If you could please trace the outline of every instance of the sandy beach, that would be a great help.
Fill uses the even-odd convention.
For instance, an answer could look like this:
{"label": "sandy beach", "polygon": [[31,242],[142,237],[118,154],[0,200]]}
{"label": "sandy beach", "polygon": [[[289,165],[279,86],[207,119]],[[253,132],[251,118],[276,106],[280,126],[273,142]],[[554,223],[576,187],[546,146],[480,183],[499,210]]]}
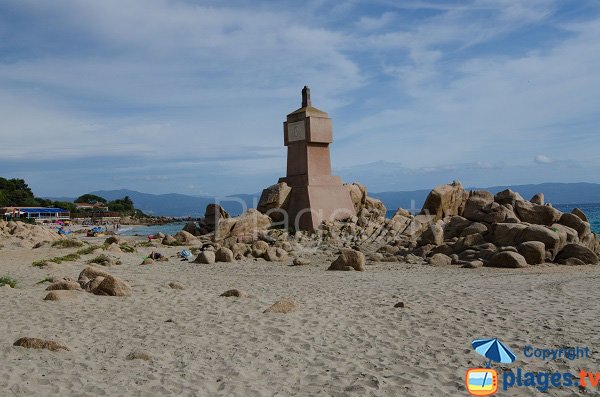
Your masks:
{"label": "sandy beach", "polygon": [[[96,253],[46,268],[32,267],[32,261],[75,251],[45,246],[34,250],[7,246],[0,250],[3,275],[9,275],[18,282],[17,288],[0,287],[0,387],[4,395],[27,396],[59,395],[68,396],[152,396],[173,395],[196,396],[223,395],[265,396],[271,395],[334,396],[466,396],[464,378],[467,368],[483,366],[486,362],[469,347],[472,340],[481,337],[497,337],[508,343],[518,356],[518,367],[531,371],[563,371],[596,370],[600,363],[597,341],[598,318],[595,300],[600,270],[597,266],[574,267],[546,265],[517,269],[435,267],[420,263],[368,263],[366,272],[326,272],[334,256],[315,252],[309,266],[290,266],[291,260],[279,263],[251,259],[208,265],[182,262],[174,256],[181,247],[160,247],[170,261],[139,265],[154,248],[138,247],[134,253],[109,253],[123,263],[105,270],[127,281],[134,288],[132,297],[99,296],[79,291],[71,301],[43,301],[48,283],[36,284],[48,276],[75,278]],[[543,347],[591,346],[590,359],[546,361],[524,357],[520,349],[527,344]],[[36,350],[12,346],[21,337],[45,338],[65,343],[71,351]],[[262,313],[272,304],[285,296],[294,300],[298,309],[288,314]],[[234,287],[253,295],[249,298],[225,298],[218,295]],[[573,396],[577,388],[549,388],[547,396]],[[501,395],[539,395],[534,388],[514,388]],[[147,352],[153,360],[127,359],[132,352]],[[183,290],[171,289],[168,284],[175,281],[185,285]],[[130,237],[130,245],[142,239]],[[403,301],[405,308],[393,307]]]}

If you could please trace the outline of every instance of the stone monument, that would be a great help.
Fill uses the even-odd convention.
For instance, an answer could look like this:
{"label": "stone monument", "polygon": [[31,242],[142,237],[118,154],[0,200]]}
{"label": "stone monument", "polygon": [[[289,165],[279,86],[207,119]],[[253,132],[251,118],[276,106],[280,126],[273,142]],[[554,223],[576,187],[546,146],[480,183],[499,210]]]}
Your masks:
{"label": "stone monument", "polygon": [[292,188],[290,195],[288,209],[289,222],[302,230],[316,230],[322,221],[343,220],[355,215],[354,207],[348,190],[344,187],[340,178],[331,174],[331,164],[329,146],[333,141],[332,128],[332,122],[327,113],[312,107],[309,88],[305,86],[302,91],[302,107],[287,115],[287,119],[284,123],[284,145],[288,147],[287,164],[287,177],[278,179]]}

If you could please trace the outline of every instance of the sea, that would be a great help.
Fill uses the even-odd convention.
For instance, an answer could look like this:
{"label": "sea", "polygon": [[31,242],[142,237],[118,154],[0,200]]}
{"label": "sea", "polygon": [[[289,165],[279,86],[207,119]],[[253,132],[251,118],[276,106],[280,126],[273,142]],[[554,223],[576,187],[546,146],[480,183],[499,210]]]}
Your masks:
{"label": "sea", "polygon": [[[135,235],[145,236],[149,235],[153,235],[159,232],[166,234],[174,235],[185,226],[186,222],[174,222],[160,225],[142,226],[131,227],[123,226],[119,234],[132,236]],[[592,231],[600,235],[600,203],[592,203],[590,204],[557,204],[553,206],[563,212],[570,212],[576,207],[581,209],[586,215],[590,221]],[[388,218],[394,214],[396,210],[389,210],[387,213]]]}

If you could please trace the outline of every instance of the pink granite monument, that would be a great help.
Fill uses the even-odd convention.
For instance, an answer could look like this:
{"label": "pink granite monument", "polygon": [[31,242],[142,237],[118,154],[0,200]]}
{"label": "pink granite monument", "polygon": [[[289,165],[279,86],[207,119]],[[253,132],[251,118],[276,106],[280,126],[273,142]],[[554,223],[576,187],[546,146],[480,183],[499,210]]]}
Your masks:
{"label": "pink granite monument", "polygon": [[331,175],[331,164],[329,146],[333,141],[332,128],[332,122],[327,113],[312,107],[309,88],[305,86],[302,91],[302,107],[287,115],[287,119],[284,123],[284,144],[288,147],[287,166],[287,176],[278,181],[287,183],[292,189],[288,209],[289,222],[301,230],[316,230],[323,221],[346,219],[356,214],[350,195],[339,177]]}

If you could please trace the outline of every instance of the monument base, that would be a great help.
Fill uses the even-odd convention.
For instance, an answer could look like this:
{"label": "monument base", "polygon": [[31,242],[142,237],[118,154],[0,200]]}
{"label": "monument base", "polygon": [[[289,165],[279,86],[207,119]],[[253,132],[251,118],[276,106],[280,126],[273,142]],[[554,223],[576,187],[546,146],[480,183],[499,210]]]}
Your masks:
{"label": "monument base", "polygon": [[284,182],[292,188],[290,195],[288,208],[289,224],[300,230],[306,230],[315,231],[323,221],[330,221],[347,219],[355,215],[354,207],[348,191],[343,185],[340,177],[328,175],[297,175],[293,176],[280,178],[278,182]]}

